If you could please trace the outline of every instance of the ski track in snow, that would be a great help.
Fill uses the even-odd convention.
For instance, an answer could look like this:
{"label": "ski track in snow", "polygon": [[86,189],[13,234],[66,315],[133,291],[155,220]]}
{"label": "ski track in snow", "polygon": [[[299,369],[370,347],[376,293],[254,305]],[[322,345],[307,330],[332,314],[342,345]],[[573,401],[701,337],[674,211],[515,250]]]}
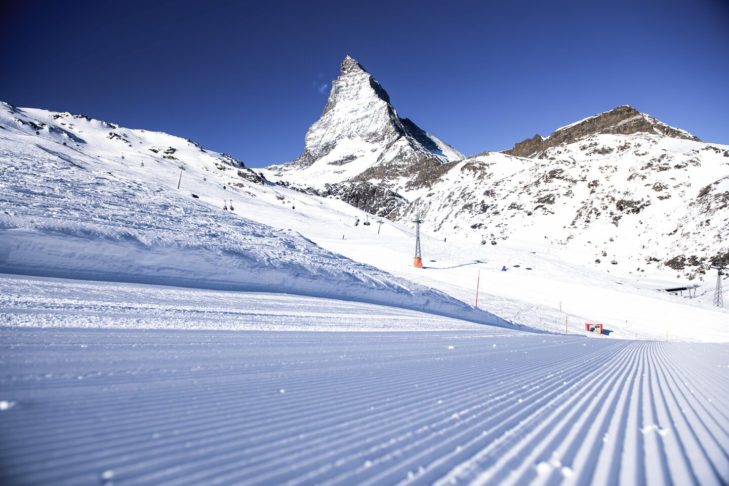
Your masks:
{"label": "ski track in snow", "polygon": [[[280,296],[281,307],[254,293],[260,304],[245,317],[246,294],[123,284],[88,284],[41,279],[4,278],[18,284],[13,307],[2,303],[0,335],[0,484],[99,485],[184,484],[726,484],[729,479],[729,363],[726,344],[699,344],[620,340],[526,333],[378,306],[318,299]],[[315,314],[322,330],[328,321],[359,323],[358,332],[301,332],[304,326],[280,317],[298,314],[300,323]],[[185,304],[212,313],[239,298],[240,309],[230,308],[230,322],[218,315],[219,330],[212,330],[199,313],[186,313]],[[141,309],[169,308],[140,323],[126,318],[140,309],[120,310],[119,302],[138,293]],[[292,331],[236,331],[246,319],[285,327],[290,322]],[[19,307],[55,328],[32,328],[18,321]],[[69,327],[89,315],[105,316],[88,329]],[[419,321],[431,331],[409,332],[411,321]],[[187,329],[172,329],[184,322],[189,320]]]}

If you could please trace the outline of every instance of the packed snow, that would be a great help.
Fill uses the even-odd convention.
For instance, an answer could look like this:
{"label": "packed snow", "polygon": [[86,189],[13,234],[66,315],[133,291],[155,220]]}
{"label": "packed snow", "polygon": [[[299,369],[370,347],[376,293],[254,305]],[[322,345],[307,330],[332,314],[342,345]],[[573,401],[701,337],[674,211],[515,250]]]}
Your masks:
{"label": "packed snow", "polygon": [[11,327],[67,327],[91,329],[107,328],[130,329],[224,330],[253,331],[335,331],[339,332],[469,330],[482,329],[482,325],[462,320],[395,307],[326,298],[276,293],[225,291],[115,282],[73,280],[0,274],[0,324]]}
{"label": "packed snow", "polygon": [[[729,363],[726,345],[629,341],[527,333],[490,327],[431,332],[309,332],[178,330],[173,316],[170,329],[50,328],[0,327],[2,409],[0,413],[1,483],[8,484],[94,485],[99,484],[557,484],[725,484],[729,479],[729,419],[724,411],[729,395]],[[82,306],[64,311],[69,324],[84,317],[89,310]],[[140,293],[156,301],[165,298],[165,290]],[[195,301],[217,298],[208,290]],[[126,284],[128,292],[141,290]]]}

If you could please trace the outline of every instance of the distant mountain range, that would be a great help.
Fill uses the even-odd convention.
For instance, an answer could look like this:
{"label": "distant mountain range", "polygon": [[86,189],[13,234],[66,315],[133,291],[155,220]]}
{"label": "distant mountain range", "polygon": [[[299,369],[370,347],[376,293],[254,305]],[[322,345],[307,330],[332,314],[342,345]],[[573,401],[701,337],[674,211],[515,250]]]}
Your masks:
{"label": "distant mountain range", "polygon": [[539,134],[516,144],[512,149],[468,157],[398,114],[385,90],[361,65],[349,56],[345,58],[321,117],[306,133],[304,153],[294,161],[264,169],[265,177],[312,194],[339,198],[370,213],[405,222],[418,214],[425,219],[425,229],[444,235],[479,239],[490,246],[510,239],[531,247],[567,249],[580,261],[608,269],[617,266],[626,273],[642,272],[650,266],[675,270],[677,276],[691,279],[704,274],[713,263],[729,264],[729,146],[705,143],[687,131],[665,124],[626,105],[560,128],[544,139]]}

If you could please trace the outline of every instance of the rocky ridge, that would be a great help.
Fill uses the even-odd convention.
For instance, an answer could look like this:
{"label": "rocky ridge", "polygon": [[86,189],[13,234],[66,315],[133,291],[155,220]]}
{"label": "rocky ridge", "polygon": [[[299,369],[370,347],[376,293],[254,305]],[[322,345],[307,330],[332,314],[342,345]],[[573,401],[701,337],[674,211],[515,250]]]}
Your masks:
{"label": "rocky ridge", "polygon": [[554,131],[550,136],[544,138],[537,134],[532,138],[516,143],[512,149],[503,152],[507,154],[523,157],[530,157],[538,154],[549,148],[564,144],[568,144],[589,136],[599,134],[618,134],[627,135],[638,133],[661,134],[670,137],[698,141],[702,141],[686,131],[669,126],[646,114],[641,113],[630,106],[624,105],[611,110],[585,119]]}

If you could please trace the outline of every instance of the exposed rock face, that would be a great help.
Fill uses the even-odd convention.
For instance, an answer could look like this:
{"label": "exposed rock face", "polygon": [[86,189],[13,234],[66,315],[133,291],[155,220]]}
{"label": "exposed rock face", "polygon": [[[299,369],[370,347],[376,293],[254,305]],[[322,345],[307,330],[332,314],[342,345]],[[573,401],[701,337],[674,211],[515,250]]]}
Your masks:
{"label": "exposed rock face", "polygon": [[262,185],[265,183],[262,177],[257,174],[252,170],[247,168],[237,170],[237,175],[241,178],[253,183]]}
{"label": "exposed rock face", "polygon": [[534,137],[526,139],[515,144],[513,148],[502,152],[502,153],[523,157],[527,157],[544,150],[549,147],[549,146],[539,134],[535,134]]}
{"label": "exposed rock face", "polygon": [[[378,185],[394,188],[394,190],[406,191],[415,190],[426,188],[439,181],[440,177],[453,167],[458,162],[439,163],[427,158],[412,160],[408,166],[393,166],[381,165],[369,168],[352,180],[355,181],[367,181],[371,180],[380,181]],[[393,180],[405,181],[404,183],[396,184],[392,183]]]}
{"label": "exposed rock face", "polygon": [[530,157],[549,148],[565,143],[571,143],[591,135],[602,134],[621,134],[626,135],[637,133],[663,134],[669,137],[700,141],[697,137],[685,131],[671,127],[648,115],[640,113],[630,106],[624,105],[607,112],[591,117],[571,125],[558,129],[545,139],[538,134],[531,138],[518,143],[511,149],[504,151],[506,154],[524,157]]}
{"label": "exposed rock face", "polygon": [[336,184],[325,184],[323,189],[290,184],[282,180],[279,185],[307,194],[323,197],[329,197],[341,200],[352,206],[367,212],[375,216],[382,217],[395,221],[401,217],[403,212],[408,205],[408,201],[396,192],[390,190],[383,186],[361,181],[357,182],[347,182]]}
{"label": "exposed rock face", "polygon": [[324,191],[318,193],[323,196],[332,196],[342,200],[353,206],[365,211],[376,216],[383,217],[394,220],[398,218],[407,205],[407,201],[401,196],[395,192],[381,186],[365,182],[358,182],[360,183],[327,184]]}
{"label": "exposed rock face", "polygon": [[433,167],[446,162],[463,159],[463,155],[448,145],[424,131],[410,120],[400,118],[392,105],[388,94],[371,74],[352,58],[347,56],[341,64],[340,75],[333,83],[328,101],[319,120],[310,127],[306,134],[304,153],[293,162],[268,168],[272,177],[281,176],[292,170],[297,171],[297,183],[322,188],[327,184],[333,184],[355,179],[362,180],[361,174],[365,172],[382,174],[382,178],[374,182],[386,183],[393,178],[411,178],[416,175],[413,168],[417,166]]}

